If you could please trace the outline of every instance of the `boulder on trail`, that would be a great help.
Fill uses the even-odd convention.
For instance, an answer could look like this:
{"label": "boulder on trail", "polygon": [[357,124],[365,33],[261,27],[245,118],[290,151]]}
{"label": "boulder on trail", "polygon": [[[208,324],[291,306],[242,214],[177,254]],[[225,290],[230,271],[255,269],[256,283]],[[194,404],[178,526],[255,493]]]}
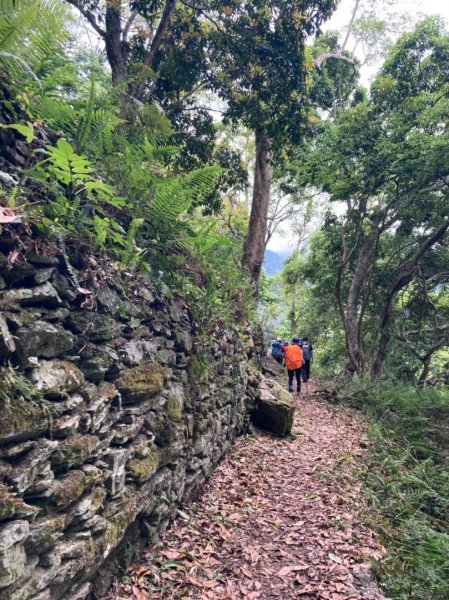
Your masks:
{"label": "boulder on trail", "polygon": [[277,377],[285,375],[285,368],[281,365],[271,356],[265,356],[261,358],[261,369],[263,374],[272,377]]}
{"label": "boulder on trail", "polygon": [[282,436],[287,436],[291,434],[293,424],[294,412],[294,407],[292,399],[289,393],[282,388],[278,383],[269,380],[261,375],[260,390],[260,396],[257,407],[252,416],[252,421],[256,426]]}

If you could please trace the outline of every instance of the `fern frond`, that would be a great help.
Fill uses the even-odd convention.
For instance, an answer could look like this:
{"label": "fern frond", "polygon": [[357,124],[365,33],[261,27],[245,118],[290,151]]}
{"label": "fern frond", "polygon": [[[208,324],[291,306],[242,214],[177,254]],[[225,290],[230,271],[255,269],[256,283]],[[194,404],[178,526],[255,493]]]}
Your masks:
{"label": "fern frond", "polygon": [[15,2],[11,0],[2,0],[3,11],[0,17],[0,42],[1,60],[16,78],[33,75],[39,76],[38,70],[54,55],[55,51],[68,36],[65,25],[67,12],[67,8],[60,2],[53,0],[23,0]]}
{"label": "fern frond", "polygon": [[199,202],[212,192],[219,179],[223,172],[223,168],[213,165],[198,169],[193,171],[187,175],[163,180],[156,187],[153,199],[150,208],[150,222],[159,230],[163,229],[165,231],[174,227],[181,215],[187,211],[195,203]]}
{"label": "fern frond", "polygon": [[93,75],[91,75],[90,82],[90,89],[89,96],[86,109],[84,113],[79,120],[77,131],[75,137],[75,142],[76,148],[79,152],[82,149],[86,136],[91,124],[94,107],[95,93],[95,83]]}

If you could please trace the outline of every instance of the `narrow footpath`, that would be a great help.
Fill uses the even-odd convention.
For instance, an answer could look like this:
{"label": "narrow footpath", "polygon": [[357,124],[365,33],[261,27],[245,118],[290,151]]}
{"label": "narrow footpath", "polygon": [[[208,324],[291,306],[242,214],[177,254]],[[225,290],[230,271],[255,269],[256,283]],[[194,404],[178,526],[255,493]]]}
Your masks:
{"label": "narrow footpath", "polygon": [[379,559],[384,551],[370,530],[361,523],[362,503],[360,485],[354,473],[355,459],[363,453],[366,427],[363,416],[344,407],[327,403],[314,394],[314,385],[310,381],[308,393],[295,400],[297,406],[293,439],[279,439],[263,432],[240,438],[228,456],[215,471],[199,499],[190,507],[182,511],[159,545],[151,548],[115,587],[109,599],[162,600],[251,600],[260,599],[379,600],[383,598],[371,576],[370,559]]}

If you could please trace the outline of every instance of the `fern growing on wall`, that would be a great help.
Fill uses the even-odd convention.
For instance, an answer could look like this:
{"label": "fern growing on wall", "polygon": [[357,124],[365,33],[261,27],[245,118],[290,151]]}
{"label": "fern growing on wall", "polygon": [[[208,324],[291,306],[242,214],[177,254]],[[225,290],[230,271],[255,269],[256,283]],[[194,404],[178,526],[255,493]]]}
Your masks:
{"label": "fern growing on wall", "polygon": [[39,72],[57,51],[68,37],[68,32],[64,25],[68,20],[68,12],[63,3],[52,0],[2,0],[0,19],[0,62],[6,66],[16,81],[24,82],[39,81]]}

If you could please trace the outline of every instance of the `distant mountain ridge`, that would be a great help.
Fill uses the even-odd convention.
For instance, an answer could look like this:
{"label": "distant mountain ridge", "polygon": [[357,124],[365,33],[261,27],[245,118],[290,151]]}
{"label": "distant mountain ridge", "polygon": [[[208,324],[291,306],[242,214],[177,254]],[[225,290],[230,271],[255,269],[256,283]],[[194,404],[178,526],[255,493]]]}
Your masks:
{"label": "distant mountain ridge", "polygon": [[280,254],[268,249],[265,252],[263,267],[267,275],[271,276],[275,275],[282,270],[284,263],[290,255],[288,254]]}

